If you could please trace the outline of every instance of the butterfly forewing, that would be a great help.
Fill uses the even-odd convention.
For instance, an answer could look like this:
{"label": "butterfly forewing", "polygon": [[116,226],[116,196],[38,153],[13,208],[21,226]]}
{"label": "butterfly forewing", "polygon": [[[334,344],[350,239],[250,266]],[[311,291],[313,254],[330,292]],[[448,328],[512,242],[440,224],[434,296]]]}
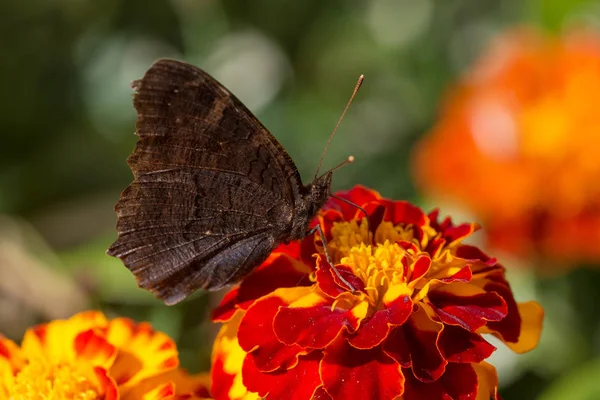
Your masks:
{"label": "butterfly forewing", "polygon": [[136,133],[140,138],[128,162],[136,179],[123,193],[116,207],[119,237],[109,250],[109,254],[120,257],[136,277],[140,286],[150,290],[169,305],[178,302],[197,289],[216,289],[240,279],[263,261],[277,244],[288,235],[294,213],[294,203],[302,189],[300,177],[290,157],[263,125],[225,88],[201,70],[191,65],[171,60],[158,60],[141,80],[134,82],[134,104],[138,114]]}

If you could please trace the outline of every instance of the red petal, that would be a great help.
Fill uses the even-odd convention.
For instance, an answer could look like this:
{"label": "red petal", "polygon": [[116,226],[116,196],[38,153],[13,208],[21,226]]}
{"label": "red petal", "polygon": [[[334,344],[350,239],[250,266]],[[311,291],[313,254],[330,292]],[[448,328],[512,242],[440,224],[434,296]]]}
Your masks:
{"label": "red petal", "polygon": [[48,324],[41,324],[30,328],[30,329],[33,334],[39,339],[40,343],[44,344],[45,343],[48,329]]}
{"label": "red petal", "polygon": [[498,262],[496,258],[491,258],[482,251],[477,247],[468,245],[460,245],[456,250],[456,257],[457,257],[469,260],[477,260],[489,265],[494,265]]}
{"label": "red petal", "polygon": [[332,400],[331,396],[328,394],[322,386],[321,386],[317,388],[311,400]]}
{"label": "red petal", "polygon": [[368,215],[368,226],[369,230],[373,235],[375,237],[376,230],[384,219],[385,214],[386,210],[385,206],[374,202],[369,205],[368,209],[365,209]]}
{"label": "red petal", "polygon": [[[331,231],[334,223],[344,221],[343,215],[339,211],[332,209],[328,209],[320,212],[319,216],[317,221],[320,225],[323,232],[327,241],[332,241],[332,236]],[[316,240],[313,237],[312,240]]]}
{"label": "red petal", "polygon": [[287,306],[282,299],[275,297],[269,297],[258,301],[251,306],[243,317],[238,330],[238,341],[243,350],[250,354],[245,358],[252,358],[256,367],[265,372],[273,371],[279,368],[285,369],[290,368],[296,364],[298,355],[303,349],[299,346],[295,345],[289,346],[279,341],[273,330],[273,320],[280,306]]}
{"label": "red petal", "polygon": [[476,373],[470,364],[456,364],[452,363],[447,366],[446,371],[436,382],[424,383],[419,380],[412,374],[410,370],[403,370],[406,377],[405,392],[404,390],[403,400],[474,400],[477,396],[478,382]]}
{"label": "red petal", "polygon": [[108,368],[113,361],[116,350],[114,346],[108,342],[107,338],[103,335],[98,334],[92,329],[79,333],[74,340],[74,349],[78,358],[89,360],[94,360],[93,364]]}
{"label": "red petal", "polygon": [[238,309],[237,307],[238,305],[239,287],[235,287],[227,293],[225,295],[218,306],[212,311],[211,316],[211,320],[214,322],[226,322],[230,320]]}
{"label": "red petal", "polygon": [[[375,191],[362,186],[358,185],[348,191],[342,192],[335,192],[336,196],[343,198],[357,205],[362,206],[369,202],[376,201],[382,197]],[[339,211],[347,221],[354,219],[357,212],[362,212],[355,207],[347,203],[331,197],[324,207],[324,209],[334,209]]]}
{"label": "red petal", "polygon": [[378,345],[387,337],[392,327],[404,324],[412,312],[413,308],[413,303],[408,296],[401,296],[387,304],[385,309],[380,310],[374,313],[369,319],[365,319],[361,324],[358,330],[348,339],[351,345],[359,349],[369,349]]}
{"label": "red petal", "polygon": [[419,307],[417,312],[413,312],[405,324],[392,330],[383,345],[384,351],[391,357],[404,367],[412,366],[413,373],[421,380],[425,382],[436,380],[442,375],[447,364],[437,347],[437,341],[439,332],[441,325],[430,320],[423,309]]}
{"label": "red petal", "polygon": [[301,251],[300,242],[296,241],[292,241],[288,243],[281,243],[273,250],[273,254],[283,253],[287,255],[293,259],[298,259]]}
{"label": "red petal", "polygon": [[357,398],[374,399],[392,399],[402,394],[404,378],[398,363],[384,353],[380,347],[368,350],[359,350],[349,345],[346,341],[342,339],[334,345],[327,348],[321,366],[321,376],[325,389],[333,399],[353,399]]}
{"label": "red petal", "polygon": [[308,266],[298,261],[283,253],[274,254],[262,265],[262,267],[244,279],[239,287],[233,289],[225,296],[219,305],[212,313],[212,320],[222,322],[228,321],[238,309],[246,310],[258,299],[272,292],[278,288],[285,287],[309,286],[312,284],[308,278],[311,271]]}
{"label": "red petal", "polygon": [[[423,254],[418,257],[418,258],[413,264],[412,274],[410,276],[409,282],[412,282],[422,277],[428,272],[431,265],[431,259],[429,255]],[[403,259],[407,259],[406,257]],[[405,273],[406,275],[406,270]]]}
{"label": "red petal", "polygon": [[495,264],[491,265],[477,261],[469,265],[473,274],[473,281],[480,279],[489,279],[489,276],[497,274],[504,277],[505,269],[499,264]]}
{"label": "red petal", "polygon": [[443,235],[449,245],[450,245],[467,237],[476,231],[480,229],[479,225],[473,223],[468,224],[461,224],[457,226],[449,227],[443,231]]}
{"label": "red petal", "polygon": [[409,348],[409,343],[407,342],[403,327],[397,327],[391,330],[383,346],[384,352],[398,362],[401,367],[406,368],[410,368],[412,363],[411,356],[411,352]]}
{"label": "red petal", "polygon": [[316,351],[307,355],[299,357],[299,362],[295,367],[288,370],[279,370],[274,372],[264,373],[253,363],[254,359],[250,357],[246,357],[242,370],[243,380],[244,385],[250,392],[257,392],[259,396],[274,399],[305,400],[310,400],[318,387],[322,385],[319,374],[319,366],[322,356],[321,351]]}
{"label": "red petal", "polygon": [[426,252],[431,255],[431,257],[435,258],[439,257],[441,252],[445,249],[446,244],[447,244],[445,239],[441,237],[435,237],[430,240],[425,249]]}
{"label": "red petal", "polygon": [[109,377],[107,371],[103,368],[96,366],[94,368],[94,372],[99,381],[102,388],[103,388],[104,392],[103,400],[119,400],[119,394],[117,386],[113,379]]}
{"label": "red petal", "polygon": [[[318,252],[315,245],[315,235],[311,235],[306,237],[300,241],[300,254],[298,258],[301,262],[311,267],[312,270],[314,270],[315,263],[315,259],[314,257]],[[318,220],[313,220],[313,224],[312,222],[310,228],[317,224]]]}
{"label": "red petal", "polygon": [[438,222],[439,214],[440,210],[436,208],[429,212],[428,216],[430,220],[430,225],[436,229],[437,230],[441,229],[440,228],[440,224]]}
{"label": "red petal", "polygon": [[471,269],[469,266],[465,266],[453,275],[449,277],[441,279],[439,279],[439,281],[447,284],[447,283],[458,282],[466,283],[471,281],[472,279],[472,274]]}
{"label": "red petal", "polygon": [[[326,260],[324,256],[320,256],[317,260],[317,266],[316,277],[319,288],[323,293],[333,298],[337,298],[340,294],[351,291],[351,288],[347,287],[344,283],[340,281],[330,265]],[[340,274],[347,282],[351,284],[356,291],[364,291],[364,283],[360,278],[354,275],[351,268],[344,265],[338,264],[335,267]]]}
{"label": "red petal", "polygon": [[349,332],[354,332],[359,325],[359,321],[357,317],[353,315],[351,310],[340,309],[336,308],[332,310],[330,304],[325,303],[311,307],[294,308],[286,307],[281,308],[274,318],[273,324],[273,328],[276,335],[281,341],[289,345],[296,344],[305,348],[323,348],[333,341],[339,333],[344,328]]}
{"label": "red petal", "polygon": [[444,323],[452,325],[458,325],[467,330],[474,332],[481,327],[490,321],[499,321],[506,317],[508,311],[507,306],[503,299],[497,293],[491,292],[468,296],[460,296],[444,291],[439,290],[430,292],[428,296],[430,304],[438,316]]}
{"label": "red petal", "polygon": [[2,356],[4,358],[9,359],[9,354],[10,354],[8,349],[7,346],[2,343],[2,341],[0,341],[0,356]]}
{"label": "red petal", "polygon": [[470,332],[457,326],[446,325],[440,334],[438,342],[438,346],[444,358],[449,362],[464,363],[478,363],[488,358],[496,348],[489,343],[478,334]]}
{"label": "red petal", "polygon": [[497,322],[488,322],[487,325],[488,328],[497,332],[501,335],[504,340],[508,342],[518,342],[521,331],[521,319],[517,304],[514,299],[510,286],[503,278],[499,278],[499,282],[490,283],[485,285],[484,290],[489,291],[493,291],[502,297],[507,306],[507,313],[505,318]]}
{"label": "red petal", "polygon": [[387,221],[391,221],[395,225],[404,224],[402,225],[407,225],[411,224],[420,227],[424,226],[427,221],[427,217],[422,209],[406,201],[382,201],[383,204],[387,205],[387,211],[385,219]]}
{"label": "red petal", "polygon": [[217,357],[214,361],[211,370],[211,391],[212,397],[216,400],[224,400],[229,399],[229,393],[233,385],[235,376],[224,371],[223,361],[224,362],[222,357]]}

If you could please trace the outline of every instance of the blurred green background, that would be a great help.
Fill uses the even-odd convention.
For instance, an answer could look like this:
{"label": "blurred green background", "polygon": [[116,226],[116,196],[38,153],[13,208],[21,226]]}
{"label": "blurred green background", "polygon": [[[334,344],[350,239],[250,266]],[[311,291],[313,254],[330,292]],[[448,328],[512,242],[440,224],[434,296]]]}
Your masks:
{"label": "blurred green background", "polygon": [[[600,2],[579,0],[430,0],[308,1],[110,0],[100,1],[82,0],[28,1],[8,0],[0,3],[0,85],[2,92],[0,116],[0,331],[17,341],[30,324],[65,317],[86,308],[100,308],[111,316],[122,315],[149,321],[178,340],[183,365],[194,371],[208,368],[212,336],[217,328],[207,321],[208,308],[219,299],[200,294],[170,309],[136,286],[133,276],[118,261],[105,255],[106,248],[116,238],[114,204],[132,177],[125,160],[135,144],[131,81],[140,77],[157,57],[171,57],[197,64],[222,82],[255,113],[288,150],[306,181],[312,177],[322,150],[360,74],[366,74],[364,84],[332,144],[324,164],[330,168],[352,153],[357,162],[335,173],[334,189],[345,189],[361,183],[395,199],[408,199],[429,208],[432,204],[417,193],[410,174],[410,154],[413,145],[432,125],[445,90],[475,59],[493,36],[514,25],[531,24],[553,32],[580,21],[600,28]],[[600,332],[597,313],[599,273],[575,270],[566,277],[539,279],[526,272],[514,273],[513,284],[519,300],[538,299],[548,311],[541,347],[530,354],[518,357],[500,348],[492,361],[499,369],[504,399],[600,399]],[[453,211],[440,205],[445,214]]]}

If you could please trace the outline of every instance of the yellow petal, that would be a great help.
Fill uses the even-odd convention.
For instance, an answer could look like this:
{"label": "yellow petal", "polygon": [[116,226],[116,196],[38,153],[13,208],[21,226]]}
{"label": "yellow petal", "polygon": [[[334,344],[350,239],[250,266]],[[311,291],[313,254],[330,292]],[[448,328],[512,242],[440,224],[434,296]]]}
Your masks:
{"label": "yellow petal", "polygon": [[485,362],[482,362],[478,364],[472,364],[474,369],[477,374],[478,380],[478,392],[476,400],[489,400],[490,396],[497,395],[498,385],[498,379],[497,372],[495,367]]}
{"label": "yellow petal", "polygon": [[524,353],[532,350],[538,345],[541,333],[543,323],[544,311],[540,304],[534,301],[522,303],[518,304],[519,313],[522,321],[521,329],[521,333],[519,337],[518,342],[514,343],[505,342],[510,349],[517,353]]}

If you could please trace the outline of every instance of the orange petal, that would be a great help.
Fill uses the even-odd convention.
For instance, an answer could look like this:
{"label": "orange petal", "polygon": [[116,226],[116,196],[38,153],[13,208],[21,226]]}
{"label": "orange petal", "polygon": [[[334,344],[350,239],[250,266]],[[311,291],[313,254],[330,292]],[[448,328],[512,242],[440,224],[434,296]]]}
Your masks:
{"label": "orange petal", "polygon": [[[521,332],[517,343],[504,342],[510,349],[517,353],[524,353],[532,350],[538,345],[541,333],[543,323],[544,311],[540,304],[534,301],[522,303],[518,303],[518,308],[521,319]],[[496,336],[501,339],[501,335],[494,335]]]}
{"label": "orange petal", "polygon": [[90,329],[77,335],[73,344],[78,360],[86,360],[95,366],[99,366],[107,369],[111,366],[117,354],[115,347],[109,343],[104,334],[99,334],[92,329]]}
{"label": "orange petal", "polygon": [[259,399],[258,394],[249,392],[244,385],[242,379],[242,367],[246,354],[241,347],[237,339],[237,333],[243,314],[238,312],[229,322],[224,324],[218,334],[214,342],[212,357],[212,381],[211,390],[215,399],[246,400]]}
{"label": "orange petal", "polygon": [[162,332],[154,331],[148,323],[135,324],[132,320],[125,318],[118,318],[110,321],[107,333],[108,341],[116,346],[119,350],[118,356],[110,370],[111,375],[115,378],[120,385],[133,385],[141,380],[167,371],[178,367],[179,363],[177,349],[172,339]]}
{"label": "orange petal", "polygon": [[0,398],[9,398],[9,392],[14,383],[15,373],[25,364],[20,354],[20,350],[15,343],[1,335],[0,336]]}
{"label": "orange petal", "polygon": [[106,326],[107,322],[105,317],[101,312],[95,311],[87,311],[75,315],[67,320],[57,320],[28,329],[25,334],[22,343],[23,354],[28,358],[36,358],[41,356],[47,358],[51,363],[72,362],[76,359],[76,353],[73,345],[75,338],[79,333],[95,328],[102,328]]}
{"label": "orange petal", "polygon": [[[173,399],[175,395],[175,386],[173,382],[168,382],[143,395],[141,398],[143,400],[160,400]],[[136,397],[131,397],[132,400]]]}
{"label": "orange petal", "polygon": [[21,349],[13,341],[6,338],[0,334],[0,374],[2,370],[2,366],[6,366],[10,371],[15,371],[24,365],[24,361],[21,353]]}
{"label": "orange petal", "polygon": [[472,364],[478,378],[478,389],[477,400],[489,400],[490,398],[494,399],[498,399],[498,378],[496,370],[493,366],[485,362],[482,362],[478,364]]}
{"label": "orange petal", "polygon": [[107,375],[107,371],[103,368],[99,367],[95,367],[94,372],[98,381],[99,381],[99,385],[103,388],[104,392],[104,400],[119,400],[119,395],[116,383],[112,378]]}
{"label": "orange petal", "polygon": [[128,389],[122,390],[123,395],[121,400],[153,399],[192,399],[209,397],[210,377],[206,374],[190,375],[185,371],[181,369],[175,369],[153,377],[144,380],[129,390]]}

